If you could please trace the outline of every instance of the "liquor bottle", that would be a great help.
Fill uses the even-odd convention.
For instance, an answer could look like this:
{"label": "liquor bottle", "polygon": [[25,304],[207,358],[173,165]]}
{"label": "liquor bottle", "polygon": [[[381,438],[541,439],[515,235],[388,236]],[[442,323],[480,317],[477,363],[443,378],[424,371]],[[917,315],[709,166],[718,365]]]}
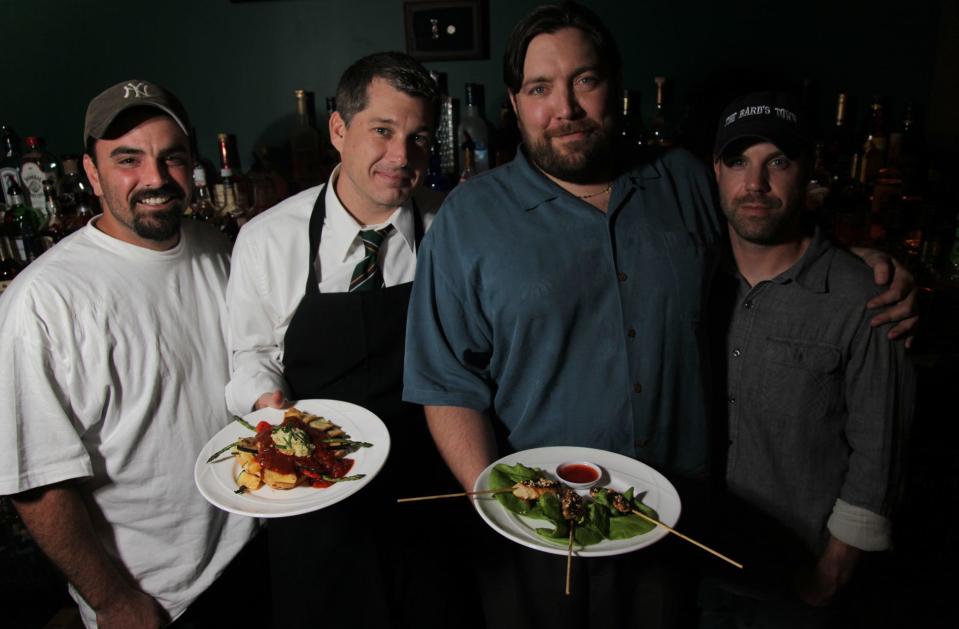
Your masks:
{"label": "liquor bottle", "polygon": [[438,145],[441,172],[448,179],[454,179],[456,172],[457,150],[454,117],[454,106],[452,97],[448,94],[446,74],[441,72],[430,71],[430,74],[437,86],[438,94],[438,117],[435,137],[436,137]]}
{"label": "liquor bottle", "polygon": [[206,172],[202,164],[197,163],[194,167],[193,172],[194,188],[193,197],[190,206],[190,214],[192,219],[207,222],[214,222],[218,214],[218,210],[214,203],[210,190],[207,184]]}
{"label": "liquor bottle", "polygon": [[26,204],[20,188],[16,183],[12,183],[8,189],[8,195],[12,201],[12,205],[6,211],[4,221],[8,237],[13,250],[14,257],[20,264],[25,266],[37,258],[42,252],[40,240],[40,227],[42,222],[36,210]]}
{"label": "liquor bottle", "polygon": [[234,162],[234,154],[230,137],[226,134],[219,134],[221,167],[220,172],[220,181],[217,185],[222,194],[222,201],[217,197],[219,211],[216,223],[221,232],[233,241],[243,224],[248,220],[250,204],[239,183],[240,179],[233,167]]}
{"label": "liquor bottle", "polygon": [[656,90],[656,97],[654,111],[649,125],[649,129],[647,135],[649,144],[664,147],[668,147],[673,145],[673,133],[671,127],[668,122],[665,109],[665,78],[660,76],[655,78]]}
{"label": "liquor bottle", "polygon": [[885,164],[888,141],[883,104],[879,97],[875,97],[870,106],[866,138],[863,144],[862,153],[862,162],[860,168],[860,179],[861,183],[869,185],[874,183]]}
{"label": "liquor bottle", "polygon": [[495,157],[494,162],[497,167],[510,161],[514,158],[521,140],[516,117],[509,99],[505,98],[501,105],[499,127],[497,131],[495,146]]}
{"label": "liquor bottle", "polygon": [[[3,293],[19,272],[22,267],[14,258],[10,243],[5,234],[5,229],[4,232],[0,237],[0,296]],[[3,227],[1,223],[0,227]]]}
{"label": "liquor bottle", "polygon": [[42,140],[36,136],[28,136],[26,140],[28,151],[22,155],[20,175],[21,181],[27,193],[31,207],[43,213],[45,206],[45,197],[43,189],[43,180],[50,180],[56,189],[59,184],[59,176],[60,167],[56,157],[44,150]]}
{"label": "liquor bottle", "polygon": [[100,209],[96,197],[83,191],[75,195],[76,203],[73,214],[66,217],[65,226],[66,233],[69,234],[85,227],[92,217],[98,213]]}
{"label": "liquor bottle", "polygon": [[40,234],[41,245],[44,251],[48,250],[51,248],[65,236],[65,229],[61,217],[57,191],[51,181],[45,181],[44,184],[46,223],[41,227]]}
{"label": "liquor bottle", "polygon": [[94,196],[91,185],[80,167],[81,159],[78,155],[63,155],[61,161],[63,169],[63,175],[60,181],[59,193],[59,206],[62,219],[72,216],[81,202],[89,203]]}
{"label": "liquor bottle", "polygon": [[20,160],[21,156],[20,141],[12,129],[3,125],[0,129],[0,187],[2,187],[2,199],[5,205],[9,207],[13,204],[7,196],[7,190],[11,182],[22,186],[20,175]]}
{"label": "liquor bottle", "polygon": [[828,220],[827,202],[830,193],[831,175],[826,171],[824,155],[825,151],[823,142],[816,142],[814,146],[812,168],[806,190],[806,209],[818,213]]}
{"label": "liquor bottle", "polygon": [[[487,170],[490,166],[489,143],[489,126],[480,113],[478,104],[479,84],[467,83],[465,87],[465,110],[459,125],[458,138],[461,148],[465,142],[468,135],[473,145],[475,161],[474,171],[478,173]],[[461,171],[465,171],[465,164]]]}
{"label": "liquor bottle", "polygon": [[286,181],[274,168],[270,150],[266,145],[260,145],[255,151],[253,157],[253,164],[247,174],[252,186],[253,194],[250,212],[251,217],[275,205],[289,195],[289,187]]}
{"label": "liquor bottle", "polygon": [[846,178],[850,175],[853,156],[856,152],[850,125],[847,118],[848,104],[848,98],[846,93],[839,93],[838,97],[834,122],[829,132],[825,147],[825,167],[832,177],[833,185],[842,185]]}
{"label": "liquor bottle", "polygon": [[461,158],[463,167],[459,177],[459,182],[461,183],[472,177],[476,174],[476,169],[475,162],[476,158],[475,145],[469,133],[464,131],[464,141],[461,146],[462,156]]}
{"label": "liquor bottle", "polygon": [[[225,203],[223,178],[227,176],[233,185],[237,203],[244,208],[250,207],[250,200],[252,196],[252,192],[249,180],[242,173],[234,139],[229,133],[218,133],[217,135],[220,164],[219,172],[220,180],[214,184],[214,198],[217,205],[222,208]],[[228,171],[228,175],[224,175],[224,171]]]}
{"label": "liquor bottle", "polygon": [[622,116],[620,134],[620,138],[624,149],[630,152],[644,145],[646,141],[639,113],[639,103],[637,95],[631,90],[624,88],[622,96]]}
{"label": "liquor bottle", "polygon": [[447,192],[449,189],[448,178],[443,174],[440,153],[440,148],[438,140],[435,136],[430,143],[430,154],[427,168],[424,179],[425,185],[438,192]]}
{"label": "liquor bottle", "polygon": [[926,151],[922,133],[919,127],[914,104],[908,101],[904,108],[903,117],[898,135],[897,149],[895,159],[902,182],[902,194],[907,197],[918,197],[922,196],[925,184],[926,164]]}
{"label": "liquor bottle", "polygon": [[310,114],[309,97],[308,93],[300,88],[294,91],[295,101],[295,122],[289,138],[291,154],[293,183],[295,191],[300,191],[320,184],[323,180],[322,175],[322,148],[325,142],[323,136],[314,125]]}

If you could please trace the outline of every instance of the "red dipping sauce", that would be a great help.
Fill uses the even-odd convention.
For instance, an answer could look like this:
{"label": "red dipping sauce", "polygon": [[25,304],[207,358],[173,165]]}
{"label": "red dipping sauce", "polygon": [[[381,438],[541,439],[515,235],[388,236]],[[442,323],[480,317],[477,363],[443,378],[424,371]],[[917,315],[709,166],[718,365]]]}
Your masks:
{"label": "red dipping sauce", "polygon": [[557,470],[557,473],[560,478],[570,483],[582,484],[595,482],[599,479],[600,475],[599,471],[591,466],[579,463],[571,463],[560,466]]}

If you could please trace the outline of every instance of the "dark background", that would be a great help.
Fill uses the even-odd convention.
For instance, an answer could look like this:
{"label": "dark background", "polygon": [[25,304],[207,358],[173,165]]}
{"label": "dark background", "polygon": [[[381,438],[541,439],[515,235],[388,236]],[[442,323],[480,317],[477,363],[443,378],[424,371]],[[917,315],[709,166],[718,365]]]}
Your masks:
{"label": "dark background", "polygon": [[[373,51],[405,48],[402,0],[285,0],[238,2],[221,0],[0,0],[0,123],[12,126],[20,136],[41,135],[55,154],[80,152],[83,116],[88,100],[110,84],[133,78],[154,80],[178,94],[190,112],[201,156],[216,156],[216,132],[235,133],[244,170],[250,166],[252,149],[260,144],[283,148],[293,121],[293,89],[313,91],[317,103],[334,93],[339,74],[354,60]],[[668,114],[677,122],[691,104],[692,123],[707,141],[722,102],[733,92],[765,82],[776,87],[805,85],[821,121],[828,125],[839,90],[851,94],[850,119],[858,127],[870,98],[885,96],[892,128],[897,128],[905,102],[915,102],[929,149],[950,164],[959,150],[959,0],[770,2],[757,0],[684,2],[595,0],[587,2],[610,26],[623,52],[625,85],[639,92],[643,121],[650,120],[655,75],[668,77]],[[959,299],[925,314],[925,338],[918,339],[919,407],[907,455],[910,473],[903,497],[895,550],[886,556],[868,626],[909,627],[954,627],[957,616],[949,580],[934,575],[953,572],[959,555],[959,474],[952,446],[956,441],[955,373],[959,373]],[[11,626],[42,626],[64,603],[64,592],[51,567],[35,554],[5,504],[0,504],[0,603]],[[486,119],[496,122],[504,94],[500,68],[504,42],[514,23],[540,2],[533,0],[489,0],[489,59],[425,63],[427,67],[447,73],[450,93],[462,101],[464,82],[484,84]]]}
{"label": "dark background", "polygon": [[[202,156],[216,156],[216,132],[236,134],[244,169],[249,167],[255,145],[285,146],[294,111],[293,89],[301,88],[315,93],[318,104],[334,93],[338,77],[351,61],[376,50],[405,49],[403,1],[399,0],[280,0],[236,3],[225,0],[163,0],[0,0],[3,68],[0,91],[0,123],[13,126],[21,138],[35,134],[45,137],[53,154],[80,152],[83,114],[89,99],[110,84],[133,78],[154,80],[180,96],[190,113]],[[643,119],[648,121],[654,96],[653,76],[667,76],[670,114],[678,122],[687,103],[696,105],[707,129],[714,123],[720,92],[734,91],[746,77],[761,76],[798,85],[811,78],[822,117],[829,120],[837,92],[847,90],[854,101],[853,121],[858,123],[872,95],[884,95],[891,110],[889,120],[898,124],[904,101],[914,100],[925,115],[925,130],[933,149],[959,146],[959,0],[774,2],[751,0],[728,2],[657,2],[646,0],[595,0],[585,2],[608,23],[623,51],[625,85],[639,91]],[[487,118],[495,123],[504,94],[500,67],[505,38],[514,23],[540,2],[536,0],[488,0],[490,59],[426,63],[429,68],[448,73],[450,94],[462,100],[466,81],[484,84]]]}

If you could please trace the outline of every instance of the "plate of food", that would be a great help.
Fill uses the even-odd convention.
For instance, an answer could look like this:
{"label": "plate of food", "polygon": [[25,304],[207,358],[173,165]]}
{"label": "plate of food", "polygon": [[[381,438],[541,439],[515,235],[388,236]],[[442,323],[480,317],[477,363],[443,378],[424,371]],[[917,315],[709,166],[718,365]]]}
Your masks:
{"label": "plate of food", "polygon": [[619,454],[590,448],[574,447],[544,447],[514,453],[497,460],[483,471],[476,480],[472,497],[474,507],[491,528],[513,541],[536,550],[558,555],[567,555],[572,541],[572,554],[579,557],[606,556],[631,552],[653,544],[668,534],[664,528],[651,523],[643,514],[672,527],[680,519],[681,501],[675,487],[661,474],[646,464]]}
{"label": "plate of food", "polygon": [[338,400],[298,400],[291,409],[264,408],[236,419],[212,437],[200,452],[195,465],[195,482],[202,495],[215,506],[236,514],[265,518],[298,515],[331,506],[356,493],[372,480],[384,465],[390,450],[390,438],[387,428],[377,416],[360,406]]}

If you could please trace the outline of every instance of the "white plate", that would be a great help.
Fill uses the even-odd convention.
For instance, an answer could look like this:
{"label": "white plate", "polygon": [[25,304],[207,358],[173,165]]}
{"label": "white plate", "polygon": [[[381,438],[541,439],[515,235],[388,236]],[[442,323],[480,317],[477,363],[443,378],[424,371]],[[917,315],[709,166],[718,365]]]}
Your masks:
{"label": "white plate", "polygon": [[[597,449],[578,447],[544,447],[513,453],[496,461],[484,470],[477,479],[473,489],[478,491],[489,488],[489,476],[494,466],[501,463],[511,464],[520,463],[528,467],[538,468],[554,477],[558,465],[570,461],[590,461],[600,466],[604,472],[597,487],[609,487],[621,493],[632,486],[636,495],[642,497],[643,502],[657,511],[660,520],[672,528],[678,520],[681,510],[681,501],[676,490],[666,477],[647,465],[629,457]],[[502,506],[493,496],[472,496],[473,503],[482,518],[496,531],[515,542],[536,550],[565,556],[568,550],[565,543],[552,543],[536,534],[535,529],[552,526],[548,521],[527,518],[513,513]],[[653,544],[668,534],[666,530],[658,526],[647,533],[623,540],[607,540],[584,547],[574,545],[573,554],[579,557],[606,556],[628,553]],[[578,490],[581,495],[589,494],[587,490]]]}
{"label": "white plate", "polygon": [[[371,443],[373,447],[361,449],[349,455],[355,462],[348,474],[365,474],[363,479],[335,483],[330,487],[320,489],[302,485],[289,490],[277,490],[264,486],[257,490],[236,494],[237,485],[234,480],[240,470],[234,458],[225,453],[227,459],[212,463],[206,463],[212,454],[239,438],[252,435],[249,429],[236,422],[232,422],[215,435],[200,452],[195,465],[195,482],[202,495],[214,505],[224,510],[241,515],[266,518],[298,515],[327,507],[341,501],[360,490],[374,478],[386,461],[390,448],[390,438],[387,428],[377,416],[362,407],[342,401],[314,399],[297,401],[294,407],[309,413],[323,416],[341,427],[353,440]],[[254,426],[261,421],[267,421],[274,425],[282,422],[284,410],[267,408],[245,415],[244,419]]]}

